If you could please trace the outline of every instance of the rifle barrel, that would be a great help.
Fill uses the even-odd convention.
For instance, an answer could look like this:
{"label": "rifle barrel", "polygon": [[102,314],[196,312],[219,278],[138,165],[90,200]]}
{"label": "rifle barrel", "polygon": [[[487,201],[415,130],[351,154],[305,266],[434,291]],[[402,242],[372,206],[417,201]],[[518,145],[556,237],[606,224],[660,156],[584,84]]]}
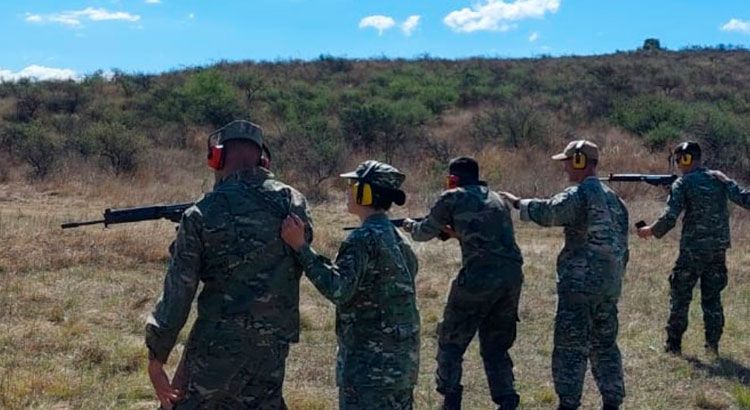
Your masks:
{"label": "rifle barrel", "polygon": [[61,224],[61,228],[64,229],[73,228],[81,226],[93,225],[98,224],[105,224],[106,220],[102,219],[102,220],[89,221],[81,222],[70,222]]}

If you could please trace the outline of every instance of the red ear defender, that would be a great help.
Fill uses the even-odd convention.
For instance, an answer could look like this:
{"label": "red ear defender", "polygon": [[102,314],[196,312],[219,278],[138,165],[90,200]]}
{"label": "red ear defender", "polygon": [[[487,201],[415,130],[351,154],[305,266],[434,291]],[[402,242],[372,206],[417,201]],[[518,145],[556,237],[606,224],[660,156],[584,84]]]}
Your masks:
{"label": "red ear defender", "polygon": [[460,179],[458,176],[454,175],[448,175],[445,181],[446,189],[454,189],[458,187],[459,185]]}
{"label": "red ear defender", "polygon": [[221,170],[223,167],[224,158],[223,151],[223,145],[215,145],[208,148],[208,153],[207,157],[208,161],[208,166],[215,170]]}

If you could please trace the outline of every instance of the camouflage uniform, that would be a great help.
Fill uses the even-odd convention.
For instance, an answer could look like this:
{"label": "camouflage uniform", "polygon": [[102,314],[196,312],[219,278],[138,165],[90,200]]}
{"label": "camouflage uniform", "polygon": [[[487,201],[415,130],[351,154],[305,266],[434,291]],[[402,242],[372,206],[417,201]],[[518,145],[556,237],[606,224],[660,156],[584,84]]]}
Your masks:
{"label": "camouflage uniform", "polygon": [[268,169],[256,168],[236,172],[218,182],[213,190],[186,211],[181,221],[164,284],[164,291],[148,321],[146,329],[146,343],[152,357],[162,362],[166,361],[187,318],[200,281],[204,284],[197,303],[197,318],[186,343],[182,373],[186,396],[175,408],[180,409],[252,409],[275,410],[286,408],[282,396],[284,366],[290,343],[299,341],[299,282],[302,270],[292,250],[279,237],[280,224],[290,211],[310,224],[310,218],[304,197],[294,189],[274,179]]}
{"label": "camouflage uniform", "polygon": [[438,328],[439,340],[436,377],[437,389],[450,402],[449,396],[456,396],[460,399],[463,355],[475,334],[479,332],[480,349],[493,401],[502,407],[515,408],[518,404],[519,399],[514,387],[513,363],[508,352],[515,340],[518,317],[518,306],[523,279],[521,254],[515,240],[509,204],[481,183],[446,190],[432,208],[428,217],[412,226],[412,238],[417,241],[426,241],[438,236],[444,226],[449,225],[457,232],[461,246],[463,267],[452,283],[442,322]]}
{"label": "camouflage uniform", "polygon": [[668,342],[678,348],[683,334],[688,327],[688,313],[694,287],[700,278],[701,285],[701,303],[704,315],[706,346],[717,348],[723,330],[724,318],[720,292],[727,286],[727,271],[725,259],[726,250],[731,246],[729,222],[728,199],[746,208],[750,208],[750,193],[741,191],[734,181],[726,184],[710,175],[705,168],[697,168],[679,178],[673,183],[667,205],[662,215],[652,227],[652,234],[659,239],[674,227],[680,214],[685,210],[680,243],[680,253],[670,277],[670,310],[668,322],[666,327]]}
{"label": "camouflage uniform", "polygon": [[533,221],[541,226],[564,226],[565,244],[557,260],[557,281],[558,303],[555,323],[552,371],[556,391],[562,408],[579,408],[587,363],[590,359],[593,374],[605,404],[615,408],[621,404],[625,394],[620,351],[616,342],[618,330],[617,303],[621,290],[621,283],[628,259],[628,214],[625,205],[615,193],[595,177],[588,177],[578,185],[570,188],[548,200],[520,200],[521,219]]}
{"label": "camouflage uniform", "polygon": [[[309,279],[324,296],[336,305],[336,330],[338,345],[336,380],[339,387],[339,407],[343,410],[384,409],[407,410],[412,408],[412,392],[417,380],[419,367],[420,321],[416,303],[415,277],[418,269],[417,259],[409,243],[394,227],[385,213],[377,213],[367,218],[341,245],[335,263],[317,254],[308,244],[299,250],[299,258]],[[405,177],[386,164],[379,164],[370,183],[397,189]]]}

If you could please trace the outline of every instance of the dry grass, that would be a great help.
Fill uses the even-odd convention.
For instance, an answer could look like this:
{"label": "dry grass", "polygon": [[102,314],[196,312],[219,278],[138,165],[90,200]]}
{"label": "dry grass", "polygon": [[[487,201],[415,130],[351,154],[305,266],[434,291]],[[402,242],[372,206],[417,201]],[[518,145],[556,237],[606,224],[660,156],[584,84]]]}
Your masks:
{"label": "dry grass", "polygon": [[[144,369],[145,351],[142,340],[144,319],[160,292],[169,243],[175,232],[168,222],[148,222],[104,230],[94,227],[68,231],[58,230],[60,221],[96,217],[108,203],[126,205],[191,198],[199,193],[183,188],[191,183],[200,188],[202,181],[186,171],[177,175],[172,183],[151,186],[134,179],[129,185],[105,176],[91,178],[102,183],[95,188],[90,181],[31,186],[23,184],[0,185],[0,343],[0,409],[53,408],[64,409],[115,408],[132,409],[156,407]],[[677,233],[659,242],[631,241],[631,260],[620,305],[620,344],[624,357],[627,388],[626,409],[750,409],[750,325],[744,318],[750,317],[750,229],[750,218],[742,211],[736,211],[733,220],[734,247],[729,253],[730,284],[724,295],[727,323],[720,360],[712,360],[703,353],[702,317],[696,302],[690,312],[691,325],[684,342],[685,358],[673,358],[660,353],[667,305],[667,277],[677,253]],[[557,404],[550,374],[552,321],[555,308],[554,263],[562,238],[560,229],[542,229],[518,222],[516,233],[526,261],[518,341],[512,351],[524,409],[548,409]],[[335,345],[333,307],[305,280],[302,284],[302,341],[293,347],[287,367],[286,395],[291,409],[335,409],[337,392],[334,380]],[[417,409],[434,409],[440,401],[434,390],[435,326],[440,319],[448,285],[460,266],[460,254],[455,242],[414,244],[422,263],[418,279],[418,300],[423,322],[421,371],[416,393]],[[332,256],[344,234],[339,227],[353,224],[334,193],[331,203],[315,206],[316,246],[322,253]],[[489,409],[491,404],[476,344],[471,345],[465,363],[466,409]],[[521,176],[525,154],[504,156],[500,151],[481,157],[484,165],[502,164],[504,181]],[[632,221],[654,218],[661,206],[661,201],[644,199],[630,203]],[[552,177],[560,171],[541,165],[537,176],[551,176],[539,185],[537,194],[549,193],[561,183]],[[599,396],[589,375],[586,386],[584,408],[598,408]],[[423,215],[428,198],[414,198],[408,212]],[[169,365],[172,369],[181,349],[181,344]],[[660,195],[658,190],[643,198]],[[509,188],[520,188],[518,181]],[[501,177],[490,175],[492,182]]]}

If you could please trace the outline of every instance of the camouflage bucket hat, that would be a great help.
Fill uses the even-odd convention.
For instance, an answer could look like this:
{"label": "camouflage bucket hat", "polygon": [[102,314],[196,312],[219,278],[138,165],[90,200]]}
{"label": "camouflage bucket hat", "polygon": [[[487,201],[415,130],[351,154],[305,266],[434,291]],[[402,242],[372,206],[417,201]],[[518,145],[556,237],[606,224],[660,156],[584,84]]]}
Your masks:
{"label": "camouflage bucket hat", "polygon": [[378,187],[394,190],[398,191],[406,176],[393,166],[380,162],[371,160],[360,163],[355,170],[347,173],[341,174],[340,177],[354,179],[362,179],[366,182]]}

